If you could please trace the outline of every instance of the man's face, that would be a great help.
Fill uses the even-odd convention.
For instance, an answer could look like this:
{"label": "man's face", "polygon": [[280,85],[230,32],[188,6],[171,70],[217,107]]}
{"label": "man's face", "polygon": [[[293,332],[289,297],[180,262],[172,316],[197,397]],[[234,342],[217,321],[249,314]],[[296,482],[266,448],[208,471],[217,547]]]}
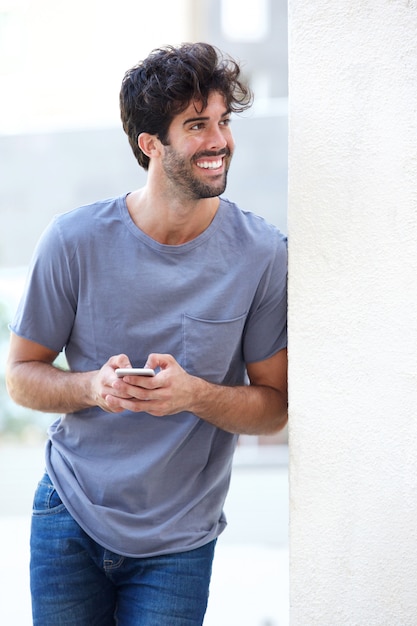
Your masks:
{"label": "man's face", "polygon": [[230,112],[226,109],[223,96],[214,91],[209,97],[207,106],[203,111],[198,107],[198,103],[191,103],[187,109],[174,118],[170,126],[168,136],[168,145],[164,145],[164,152],[162,160],[162,166],[166,176],[171,182],[189,198],[198,199],[214,197],[223,193],[226,187],[227,175],[234,148],[234,143],[230,127]]}

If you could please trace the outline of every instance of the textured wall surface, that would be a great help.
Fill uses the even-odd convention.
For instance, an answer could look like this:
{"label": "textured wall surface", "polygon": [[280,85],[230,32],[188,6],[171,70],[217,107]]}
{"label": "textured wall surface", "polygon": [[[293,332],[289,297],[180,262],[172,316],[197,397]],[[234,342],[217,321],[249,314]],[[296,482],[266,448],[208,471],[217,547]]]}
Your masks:
{"label": "textured wall surface", "polygon": [[417,618],[417,262],[417,0],[352,0],[340,3],[333,0],[289,0],[289,24],[290,127],[289,138],[290,354],[290,460],[291,626],[415,626]]}

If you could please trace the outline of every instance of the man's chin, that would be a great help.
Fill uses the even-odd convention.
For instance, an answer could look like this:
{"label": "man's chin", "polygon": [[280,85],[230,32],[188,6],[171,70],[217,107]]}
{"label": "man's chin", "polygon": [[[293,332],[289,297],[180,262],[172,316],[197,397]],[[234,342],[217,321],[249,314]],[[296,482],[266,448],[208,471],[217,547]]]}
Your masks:
{"label": "man's chin", "polygon": [[203,199],[203,198],[207,198],[216,197],[222,195],[226,189],[226,185],[227,181],[225,177],[222,181],[217,184],[207,185],[201,185],[199,189],[199,197]]}

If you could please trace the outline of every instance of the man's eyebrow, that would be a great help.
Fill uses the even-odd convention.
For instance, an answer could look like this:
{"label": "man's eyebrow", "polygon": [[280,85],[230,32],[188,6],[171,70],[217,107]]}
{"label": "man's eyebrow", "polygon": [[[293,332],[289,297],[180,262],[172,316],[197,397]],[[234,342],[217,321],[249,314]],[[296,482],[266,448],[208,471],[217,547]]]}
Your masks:
{"label": "man's eyebrow", "polygon": [[[210,119],[210,117],[208,116],[197,116],[199,117],[194,117],[184,120],[183,125],[184,126],[191,123],[194,123],[202,121],[206,121]],[[231,114],[231,110],[226,110],[221,116],[221,118],[225,118]]]}

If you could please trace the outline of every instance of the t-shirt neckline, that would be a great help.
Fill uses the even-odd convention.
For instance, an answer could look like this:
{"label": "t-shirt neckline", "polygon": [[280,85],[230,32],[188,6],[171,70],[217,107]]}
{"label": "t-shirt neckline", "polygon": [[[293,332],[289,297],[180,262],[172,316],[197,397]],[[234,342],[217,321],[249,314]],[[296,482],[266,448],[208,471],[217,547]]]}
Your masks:
{"label": "t-shirt neckline", "polygon": [[118,204],[122,220],[131,233],[138,239],[147,245],[162,252],[171,253],[181,253],[199,246],[207,241],[218,229],[223,218],[224,210],[224,203],[223,198],[219,197],[219,206],[215,214],[213,219],[205,230],[196,237],[189,241],[182,244],[175,245],[163,244],[153,239],[138,227],[131,218],[127,205],[126,200],[128,193],[118,198]]}

